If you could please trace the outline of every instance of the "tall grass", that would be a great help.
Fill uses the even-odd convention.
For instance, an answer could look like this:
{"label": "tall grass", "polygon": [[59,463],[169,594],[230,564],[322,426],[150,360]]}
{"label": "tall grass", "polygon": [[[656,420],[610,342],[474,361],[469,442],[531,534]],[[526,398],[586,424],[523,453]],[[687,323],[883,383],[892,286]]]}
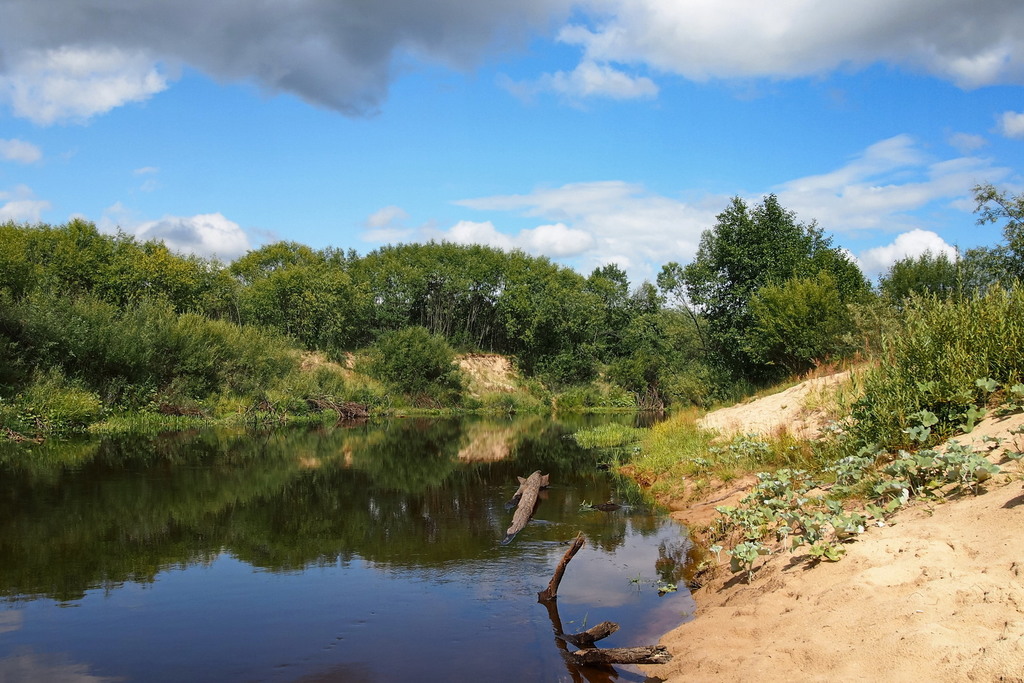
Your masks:
{"label": "tall grass", "polygon": [[85,388],[80,382],[67,379],[59,368],[36,369],[28,385],[10,401],[0,401],[0,425],[21,433],[60,432],[78,430],[100,419],[105,410],[99,396]]}
{"label": "tall grass", "polygon": [[701,458],[705,458],[715,436],[713,432],[698,427],[697,421],[702,411],[695,409],[688,409],[674,414],[669,419],[654,426],[640,443],[638,450],[630,461],[633,476],[643,483],[651,484],[654,493],[668,493],[669,489],[679,487],[683,478],[697,474]]}
{"label": "tall grass", "polygon": [[904,448],[917,445],[906,430],[917,425],[915,416],[923,410],[930,411],[939,420],[931,429],[933,441],[949,435],[970,421],[968,414],[972,407],[983,407],[992,397],[976,381],[988,377],[1004,387],[1024,378],[1024,290],[1018,287],[1008,290],[993,288],[975,298],[940,300],[934,297],[914,297],[906,303],[898,332],[885,335],[880,362],[864,375],[864,396],[856,402],[852,412],[851,435],[855,446],[873,445],[886,449]]}
{"label": "tall grass", "polygon": [[177,398],[198,399],[224,387],[242,393],[262,390],[298,367],[293,345],[282,336],[257,328],[246,327],[193,314],[178,315],[167,303],[153,299],[122,309],[90,295],[67,297],[38,291],[11,303],[0,314],[0,328],[16,346],[17,361],[25,368],[59,368],[66,377],[79,381],[90,390],[98,392],[107,403],[137,408],[154,399],[157,392],[169,393]]}

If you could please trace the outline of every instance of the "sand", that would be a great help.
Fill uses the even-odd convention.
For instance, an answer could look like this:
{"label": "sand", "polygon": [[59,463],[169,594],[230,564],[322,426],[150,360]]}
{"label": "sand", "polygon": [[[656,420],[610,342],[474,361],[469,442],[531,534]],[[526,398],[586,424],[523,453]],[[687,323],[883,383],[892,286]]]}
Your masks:
{"label": "sand", "polygon": [[[749,586],[722,567],[712,581],[696,592],[697,617],[661,638],[675,658],[668,665],[643,667],[648,675],[670,681],[1024,681],[1024,467],[1003,457],[1001,448],[988,455],[1004,469],[979,495],[912,503],[881,527],[872,527],[848,548],[842,561],[810,564],[805,557],[784,552],[770,557],[756,572]],[[778,394],[728,414],[729,424],[740,431],[772,430],[779,419],[793,418],[802,411],[794,396],[809,389],[803,386],[780,399]],[[985,419],[971,434],[958,438],[981,449],[984,435],[1002,435],[1013,450],[1024,450],[1024,437],[1008,434],[1024,422],[1024,414],[1005,419]],[[750,416],[750,421],[736,420],[738,414]]]}

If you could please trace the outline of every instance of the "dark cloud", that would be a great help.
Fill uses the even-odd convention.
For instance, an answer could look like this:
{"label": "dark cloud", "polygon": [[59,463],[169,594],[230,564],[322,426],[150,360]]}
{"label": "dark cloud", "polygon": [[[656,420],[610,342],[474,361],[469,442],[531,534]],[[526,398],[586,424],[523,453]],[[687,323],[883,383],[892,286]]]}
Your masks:
{"label": "dark cloud", "polygon": [[549,29],[566,15],[568,0],[31,0],[0,0],[0,45],[4,46],[0,69],[15,69],[22,55],[68,47],[85,50],[112,49],[145,54],[168,65],[189,65],[223,81],[248,80],[272,92],[289,91],[312,103],[356,115],[373,110],[385,97],[389,83],[409,57],[466,69],[491,50],[520,45],[530,30]]}

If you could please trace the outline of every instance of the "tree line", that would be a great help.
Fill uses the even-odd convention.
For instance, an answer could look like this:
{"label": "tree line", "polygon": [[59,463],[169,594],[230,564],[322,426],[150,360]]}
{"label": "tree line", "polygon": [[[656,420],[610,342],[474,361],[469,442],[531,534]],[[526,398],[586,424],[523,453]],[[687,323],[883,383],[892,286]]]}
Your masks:
{"label": "tree line", "polygon": [[252,251],[231,263],[173,253],[160,242],[142,242],[128,234],[107,235],[80,218],[59,226],[0,223],[0,402],[63,388],[89,397],[94,411],[145,407],[161,396],[207,402],[227,391],[249,395],[295,382],[296,350],[317,351],[335,360],[368,348],[366,369],[384,384],[456,405],[460,399],[460,383],[450,364],[455,352],[489,352],[513,356],[523,374],[556,391],[600,381],[628,391],[638,406],[659,407],[671,402],[705,404],[725,398],[738,387],[764,384],[860,349],[870,324],[909,296],[964,296],[1024,275],[1024,199],[987,185],[974,188],[980,223],[1003,222],[1005,242],[996,247],[972,249],[956,258],[928,253],[896,262],[873,289],[853,259],[814,223],[803,223],[772,194],[753,206],[735,197],[702,237],[696,258],[689,264],[665,263],[655,282],[632,286],[622,268],[610,263],[585,276],[544,257],[483,246],[440,243],[390,245],[363,255],[335,248],[315,249],[293,242],[277,242]]}

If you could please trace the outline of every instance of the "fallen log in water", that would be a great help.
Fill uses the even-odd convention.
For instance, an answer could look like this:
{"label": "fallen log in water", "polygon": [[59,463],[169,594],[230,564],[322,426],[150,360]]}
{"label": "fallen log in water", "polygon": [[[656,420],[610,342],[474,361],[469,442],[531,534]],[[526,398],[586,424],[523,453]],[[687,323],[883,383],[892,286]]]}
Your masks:
{"label": "fallen log in water", "polygon": [[[505,505],[505,509],[511,509],[517,506],[521,501],[523,494],[527,487],[533,483],[532,480],[535,475],[540,475],[540,471],[536,471],[528,478],[517,477],[520,486],[512,497]],[[541,475],[540,484],[540,488],[546,488],[549,484],[550,475]]]}
{"label": "fallen log in water", "polygon": [[537,503],[540,489],[549,485],[549,475],[542,475],[538,470],[525,479],[519,476],[520,487],[513,497],[513,501],[518,501],[518,506],[514,514],[511,526],[507,529],[505,538],[500,544],[507,545],[525,527],[534,513]]}
{"label": "fallen log in water", "polygon": [[[538,601],[546,605],[555,633],[556,643],[570,668],[569,671],[574,680],[579,680],[573,669],[578,666],[601,667],[608,667],[612,664],[665,664],[673,658],[665,646],[648,646],[600,649],[595,646],[595,642],[611,635],[620,629],[617,623],[606,621],[580,633],[568,635],[564,633],[556,605],[557,591],[567,565],[584,544],[584,537],[581,531],[570,547],[562,557],[547,588],[538,594]],[[582,649],[574,652],[568,652],[566,642]]]}
{"label": "fallen log in water", "polygon": [[577,663],[586,665],[613,664],[664,664],[670,661],[672,657],[665,646],[641,646],[643,647],[601,649],[593,648],[583,649],[570,653],[569,657]]}
{"label": "fallen log in water", "polygon": [[538,599],[541,603],[556,600],[558,587],[564,574],[565,569],[569,562],[582,547],[585,541],[584,535],[580,531],[578,535],[559,563],[548,586],[545,590],[538,593]]}
{"label": "fallen log in water", "polygon": [[557,637],[579,648],[592,648],[595,642],[611,635],[620,629],[619,625],[610,621],[605,621],[585,631],[575,634],[556,634]]}

